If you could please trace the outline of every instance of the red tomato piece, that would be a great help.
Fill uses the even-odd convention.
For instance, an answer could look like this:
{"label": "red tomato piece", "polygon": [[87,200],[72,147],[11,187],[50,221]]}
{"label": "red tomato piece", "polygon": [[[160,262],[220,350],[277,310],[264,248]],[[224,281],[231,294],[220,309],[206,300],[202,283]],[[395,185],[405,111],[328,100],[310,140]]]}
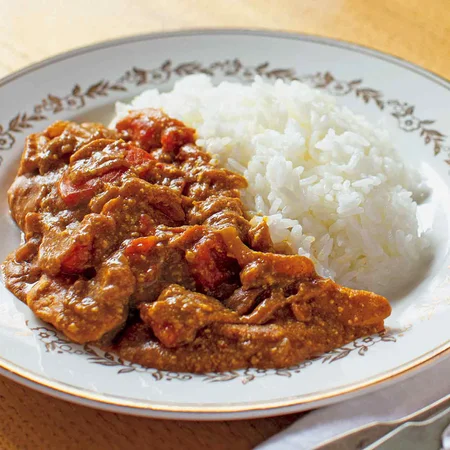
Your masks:
{"label": "red tomato piece", "polygon": [[84,245],[76,243],[66,257],[61,263],[61,271],[67,273],[80,273],[84,271],[91,257],[91,245]]}
{"label": "red tomato piece", "polygon": [[[125,133],[126,137],[145,150],[159,149],[162,145],[163,134],[168,135],[163,139],[167,139],[168,152],[170,146],[179,146],[184,143],[193,142],[193,136],[194,130],[186,128],[184,124],[178,120],[168,116],[160,110],[150,108],[132,112],[116,124],[116,129],[121,132]],[[167,133],[165,131],[171,128],[184,131],[175,131],[173,130]]]}
{"label": "red tomato piece", "polygon": [[186,144],[191,144],[195,142],[194,136],[195,134],[195,130],[191,128],[185,127],[172,126],[164,130],[161,136],[161,141],[162,147],[165,152],[172,153],[174,152],[182,146]]}
{"label": "red tomato piece", "polygon": [[131,256],[139,254],[146,254],[152,250],[156,245],[158,241],[155,236],[146,236],[148,237],[143,237],[135,239],[130,242],[125,249],[125,256]]}
{"label": "red tomato piece", "polygon": [[203,237],[200,241],[193,246],[192,251],[186,253],[186,257],[192,274],[198,284],[207,292],[213,290],[223,283],[228,281],[239,274],[239,267],[234,259],[228,257],[226,248],[222,240],[213,235]]}
{"label": "red tomato piece", "polygon": [[66,205],[70,207],[74,207],[83,202],[89,201],[95,193],[96,187],[97,182],[98,184],[98,179],[92,179],[80,184],[76,185],[72,182],[66,174],[61,180],[59,186],[59,191],[62,198]]}
{"label": "red tomato piece", "polygon": [[126,154],[125,159],[130,165],[134,166],[138,166],[144,164],[144,163],[155,159],[148,153],[146,151],[139,148],[138,147],[130,146],[130,148]]}
{"label": "red tomato piece", "polygon": [[74,207],[82,203],[88,202],[95,194],[101,182],[107,183],[115,181],[118,177],[124,173],[124,169],[115,169],[99,177],[93,178],[82,183],[76,184],[71,181],[67,173],[62,178],[59,185],[59,191],[62,198],[68,207]]}

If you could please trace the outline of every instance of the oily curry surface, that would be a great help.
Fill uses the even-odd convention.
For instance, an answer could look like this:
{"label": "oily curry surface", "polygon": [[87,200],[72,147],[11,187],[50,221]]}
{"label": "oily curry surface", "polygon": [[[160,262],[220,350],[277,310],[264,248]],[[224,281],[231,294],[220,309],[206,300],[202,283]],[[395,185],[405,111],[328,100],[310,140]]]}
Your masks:
{"label": "oily curry surface", "polygon": [[365,335],[384,330],[383,321],[392,310],[386,299],[373,293],[348,289],[317,275],[310,260],[273,245],[266,222],[252,227],[247,219],[239,193],[247,184],[243,177],[213,164],[209,155],[195,144],[195,131],[160,111],[148,109],[132,113],[117,124],[116,131],[95,123],[56,122],[43,132],[30,135],[27,139],[18,174],[9,191],[9,202],[12,216],[24,233],[25,241],[2,265],[7,287],[41,319],[52,324],[76,343],[94,342],[136,363],[161,369],[196,372],[224,371],[247,367],[286,367]]}

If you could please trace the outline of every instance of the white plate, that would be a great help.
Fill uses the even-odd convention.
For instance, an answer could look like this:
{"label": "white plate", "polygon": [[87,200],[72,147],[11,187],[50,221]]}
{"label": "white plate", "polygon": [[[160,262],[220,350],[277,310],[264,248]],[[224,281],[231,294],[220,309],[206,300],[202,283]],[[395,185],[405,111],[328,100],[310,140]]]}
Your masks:
{"label": "white plate", "polygon": [[215,374],[196,375],[165,372],[129,364],[90,346],[69,343],[49,326],[36,319],[27,307],[0,285],[0,359],[1,373],[29,386],[59,397],[109,410],[156,417],[192,419],[209,419],[259,417],[303,410],[335,402],[378,387],[449,352],[450,296],[449,220],[450,150],[450,83],[407,62],[358,46],[316,37],[277,33],[231,31],[200,31],[141,36],[96,45],[64,54],[23,70],[0,81],[0,189],[0,260],[18,245],[20,236],[8,213],[6,190],[14,178],[26,134],[43,128],[56,119],[110,120],[114,101],[127,99],[150,87],[170,89],[175,81],[186,74],[204,72],[212,74],[217,81],[225,79],[247,81],[257,74],[269,78],[298,78],[338,96],[340,102],[373,120],[384,119],[401,154],[422,170],[433,193],[418,209],[423,227],[432,230],[434,259],[430,262],[424,261],[423,274],[412,277],[410,289],[392,300],[393,314],[387,321],[388,333],[359,340],[320,358],[283,370],[249,370]]}

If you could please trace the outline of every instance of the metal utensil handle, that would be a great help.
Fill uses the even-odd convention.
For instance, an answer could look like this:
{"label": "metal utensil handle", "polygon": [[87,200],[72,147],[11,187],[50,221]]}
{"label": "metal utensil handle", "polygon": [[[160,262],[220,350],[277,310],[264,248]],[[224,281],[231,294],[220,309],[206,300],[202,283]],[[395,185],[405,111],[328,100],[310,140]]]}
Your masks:
{"label": "metal utensil handle", "polygon": [[377,422],[363,426],[342,435],[335,439],[330,440],[320,445],[316,450],[362,450],[396,428],[407,422],[414,421],[422,421],[427,419],[440,412],[450,405],[450,395],[449,395],[415,412],[400,419],[383,422]]}

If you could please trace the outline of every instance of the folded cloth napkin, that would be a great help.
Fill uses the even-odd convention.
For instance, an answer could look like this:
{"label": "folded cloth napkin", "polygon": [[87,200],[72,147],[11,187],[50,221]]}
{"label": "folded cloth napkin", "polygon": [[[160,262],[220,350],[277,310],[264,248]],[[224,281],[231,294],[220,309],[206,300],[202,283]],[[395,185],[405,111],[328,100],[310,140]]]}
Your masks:
{"label": "folded cloth napkin", "polygon": [[312,411],[304,416],[288,428],[257,447],[257,450],[311,450],[328,440],[339,436],[349,431],[374,422],[400,419],[436,401],[450,393],[450,357],[417,374],[374,392],[340,403]]}

